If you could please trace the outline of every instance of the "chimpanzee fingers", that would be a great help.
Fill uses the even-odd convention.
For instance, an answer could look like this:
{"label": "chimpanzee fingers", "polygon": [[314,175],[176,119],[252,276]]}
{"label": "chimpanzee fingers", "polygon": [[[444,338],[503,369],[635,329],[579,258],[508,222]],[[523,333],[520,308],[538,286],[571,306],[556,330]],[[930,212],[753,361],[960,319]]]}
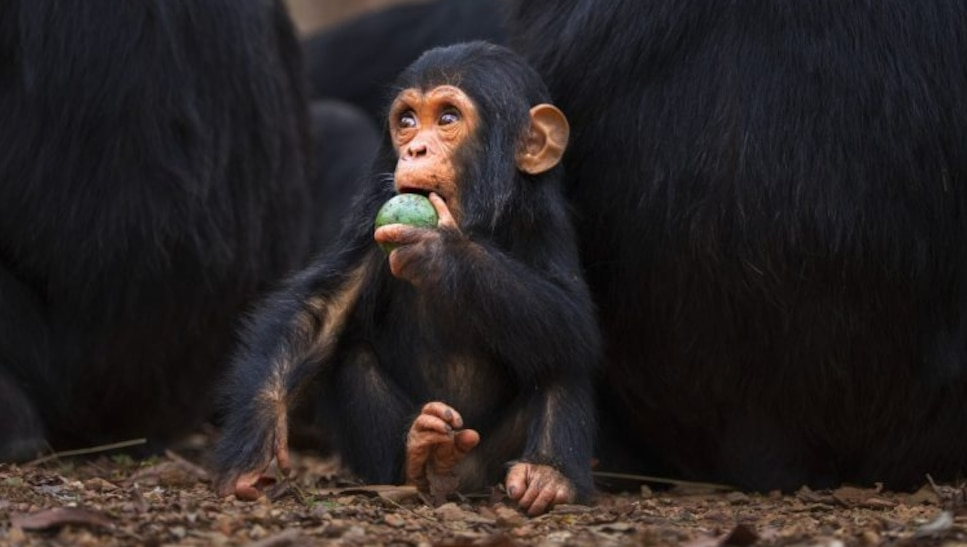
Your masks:
{"label": "chimpanzee fingers", "polygon": [[[551,485],[549,486],[540,486],[536,488],[529,488],[519,503],[519,507],[527,512],[528,516],[538,516],[546,512],[556,505],[570,501],[572,497],[567,487],[560,485]],[[533,490],[534,496],[529,495]]]}
{"label": "chimpanzee fingers", "polygon": [[515,501],[519,501],[527,489],[527,482],[528,466],[523,464],[514,464],[509,471],[505,479],[505,489],[509,497]]}
{"label": "chimpanzee fingers", "polygon": [[414,244],[436,235],[435,229],[415,227],[399,223],[382,226],[376,229],[373,234],[374,240],[380,244],[390,244],[396,246],[402,246]]}
{"label": "chimpanzee fingers", "polygon": [[461,415],[455,409],[443,402],[436,401],[425,404],[421,410],[421,416],[434,416],[447,423],[454,429],[461,429],[463,426],[463,420]]}
{"label": "chimpanzee fingers", "polygon": [[505,487],[510,498],[516,501],[521,508],[527,511],[528,515],[535,516],[541,514],[556,504],[569,502],[574,500],[576,496],[572,483],[562,474],[551,466],[526,463],[517,463],[510,469],[505,480]]}
{"label": "chimpanzee fingers", "polygon": [[242,473],[231,473],[220,476],[215,479],[214,489],[217,495],[222,497],[229,496],[234,494],[239,500],[254,500],[261,496],[261,492],[258,486],[263,483],[268,482],[264,477],[264,473],[268,466],[268,464],[262,468]]}
{"label": "chimpanzee fingers", "polygon": [[[227,474],[217,479],[215,486],[216,493],[220,496],[226,496],[234,494],[238,500],[252,501],[256,500],[262,496],[261,486],[274,483],[275,479],[264,475],[272,463],[270,459],[263,464],[248,472]],[[282,440],[281,442],[277,441],[274,453],[277,468],[280,475],[287,477],[291,470],[290,460],[286,442]]]}
{"label": "chimpanzee fingers", "polygon": [[[424,412],[417,416],[411,425],[406,437],[406,473],[408,478],[412,476],[422,476],[422,468],[430,458],[432,447],[443,444],[454,444],[454,427],[444,419],[453,421],[456,417],[462,425],[462,420],[454,411],[441,403],[432,404],[424,407]],[[426,413],[428,406],[430,411],[437,414]]]}
{"label": "chimpanzee fingers", "polygon": [[427,449],[430,447],[442,444],[453,444],[453,432],[442,432],[426,430],[417,431],[411,430],[407,437],[407,445],[408,449]]}
{"label": "chimpanzee fingers", "polygon": [[426,465],[431,464],[438,473],[448,473],[480,442],[480,436],[476,431],[463,429],[463,419],[457,411],[445,403],[435,401],[426,404],[411,425],[407,438],[405,473],[407,482],[419,484],[426,475]]}
{"label": "chimpanzee fingers", "polygon": [[252,501],[256,500],[264,494],[258,487],[263,478],[262,471],[253,471],[239,476],[234,482],[233,491],[226,493],[228,494],[234,493],[237,499],[247,501]]}
{"label": "chimpanzee fingers", "polygon": [[286,435],[283,430],[281,434],[277,433],[269,440],[261,445],[264,449],[254,450],[245,457],[238,457],[236,464],[226,466],[216,474],[213,487],[218,496],[228,496],[233,494],[240,500],[254,500],[260,498],[262,494],[260,486],[275,482],[275,479],[265,475],[274,460],[279,475],[286,476],[290,473],[291,467]]}
{"label": "chimpanzee fingers", "polygon": [[436,192],[432,192],[429,194],[429,198],[437,213],[438,219],[437,227],[445,227],[454,229],[458,229],[458,226],[449,209],[445,201]]}
{"label": "chimpanzee fingers", "polygon": [[[430,460],[434,443],[426,442],[415,443],[408,439],[405,453],[404,474],[406,483],[411,484],[419,484],[426,475],[426,466]],[[430,439],[423,438],[423,442]]]}
{"label": "chimpanzee fingers", "polygon": [[396,245],[401,244],[401,236],[400,231],[403,229],[404,225],[400,224],[388,224],[383,226],[376,228],[373,234],[374,240],[379,244],[389,244]]}
{"label": "chimpanzee fingers", "polygon": [[454,447],[460,454],[466,454],[480,443],[480,436],[477,431],[470,429],[464,429],[454,433],[453,440]]}
{"label": "chimpanzee fingers", "polygon": [[479,444],[480,438],[478,431],[465,429],[456,432],[450,437],[449,442],[435,445],[430,447],[428,461],[437,475],[451,475],[457,466],[466,458],[468,453]]}
{"label": "chimpanzee fingers", "polygon": [[435,452],[437,447],[454,445],[454,437],[452,431],[444,433],[425,430],[417,431],[412,427],[407,437],[405,461],[405,479],[408,484],[419,484],[421,480],[426,474],[425,470],[429,461],[437,459]]}
{"label": "chimpanzee fingers", "polygon": [[427,433],[437,433],[444,434],[448,436],[452,436],[454,428],[448,423],[436,416],[421,414],[416,417],[411,425],[408,437],[418,436]]}

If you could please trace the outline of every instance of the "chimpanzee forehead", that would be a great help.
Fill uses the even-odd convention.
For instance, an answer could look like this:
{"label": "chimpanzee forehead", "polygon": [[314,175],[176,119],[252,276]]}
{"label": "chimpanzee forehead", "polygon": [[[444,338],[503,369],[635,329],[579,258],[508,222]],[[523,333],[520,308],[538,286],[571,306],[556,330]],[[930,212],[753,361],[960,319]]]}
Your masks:
{"label": "chimpanzee forehead", "polygon": [[447,84],[445,85],[439,85],[428,89],[424,89],[423,92],[428,100],[472,101],[472,98],[463,90],[456,86]]}
{"label": "chimpanzee forehead", "polygon": [[396,89],[417,88],[427,90],[443,85],[457,87],[467,94],[481,112],[499,112],[526,110],[536,104],[550,101],[546,86],[537,73],[517,54],[505,47],[483,42],[471,42],[431,49],[425,52],[402,73],[396,83]]}
{"label": "chimpanzee forehead", "polygon": [[430,103],[444,103],[458,105],[461,109],[476,110],[476,103],[470,95],[462,89],[456,86],[447,84],[424,87],[411,87],[400,91],[394,104],[404,103],[413,107]]}

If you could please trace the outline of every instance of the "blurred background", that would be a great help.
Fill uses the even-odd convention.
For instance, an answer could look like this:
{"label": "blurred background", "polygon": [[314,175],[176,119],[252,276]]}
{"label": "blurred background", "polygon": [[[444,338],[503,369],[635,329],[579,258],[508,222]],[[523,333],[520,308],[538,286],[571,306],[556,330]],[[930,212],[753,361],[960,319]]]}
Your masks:
{"label": "blurred background", "polygon": [[304,36],[346,20],[354,16],[394,4],[426,2],[428,0],[286,0],[291,15],[300,34]]}

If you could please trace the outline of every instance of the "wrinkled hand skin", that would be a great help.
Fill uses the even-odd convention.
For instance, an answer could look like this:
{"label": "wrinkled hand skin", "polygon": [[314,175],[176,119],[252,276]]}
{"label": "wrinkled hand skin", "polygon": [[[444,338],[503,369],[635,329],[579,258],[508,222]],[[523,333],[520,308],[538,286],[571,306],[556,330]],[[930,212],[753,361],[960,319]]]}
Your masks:
{"label": "wrinkled hand skin", "polygon": [[374,233],[374,240],[380,244],[391,244],[396,246],[389,255],[389,265],[392,274],[396,277],[407,281],[416,287],[433,282],[439,270],[442,244],[442,230],[458,235],[462,234],[457,223],[443,199],[435,193],[430,193],[429,198],[439,216],[436,228],[418,228],[403,224],[391,224],[380,227]]}
{"label": "wrinkled hand skin", "polygon": [[576,498],[576,492],[572,482],[552,466],[520,462],[514,464],[508,472],[505,482],[505,488],[509,497],[516,502],[521,509],[531,516],[537,516],[543,514],[555,505],[573,502]]}
{"label": "wrinkled hand skin", "polygon": [[429,492],[435,501],[441,502],[458,488],[456,467],[480,441],[479,434],[475,430],[463,429],[463,419],[456,410],[442,402],[432,402],[425,405],[421,412],[413,422],[407,435],[406,450],[405,478],[407,483],[415,485],[423,492]]}
{"label": "wrinkled hand skin", "polygon": [[[231,473],[219,478],[216,483],[215,489],[218,495],[224,497],[234,494],[238,500],[249,501],[255,501],[264,495],[263,488],[277,481],[266,474],[273,461],[270,457],[257,469],[240,473]],[[276,443],[274,451],[274,460],[281,476],[288,476],[291,470],[288,448],[284,440]]]}

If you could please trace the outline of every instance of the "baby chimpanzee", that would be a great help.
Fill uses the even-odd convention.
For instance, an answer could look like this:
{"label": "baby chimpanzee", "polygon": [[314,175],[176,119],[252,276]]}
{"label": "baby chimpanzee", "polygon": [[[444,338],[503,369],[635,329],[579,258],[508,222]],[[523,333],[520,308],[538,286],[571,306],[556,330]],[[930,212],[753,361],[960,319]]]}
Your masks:
{"label": "baby chimpanzee", "polygon": [[[530,514],[540,514],[555,504],[586,499],[591,490],[590,460],[595,426],[590,377],[599,357],[599,337],[592,305],[582,276],[568,207],[562,195],[560,162],[570,131],[564,114],[548,103],[549,95],[541,79],[520,57],[503,47],[477,42],[430,50],[403,72],[389,112],[388,131],[369,186],[362,194],[335,250],[294,277],[255,313],[232,371],[228,421],[216,453],[219,492],[249,499],[258,496],[257,483],[274,456],[282,469],[287,468],[287,413],[302,388],[321,371],[328,401],[337,415],[332,424],[341,454],[356,473],[373,482],[407,481],[439,495],[503,480],[509,496]],[[373,231],[373,219],[381,205],[396,193],[428,194],[440,220],[432,229],[393,223]],[[388,257],[375,242],[395,245]]]}

